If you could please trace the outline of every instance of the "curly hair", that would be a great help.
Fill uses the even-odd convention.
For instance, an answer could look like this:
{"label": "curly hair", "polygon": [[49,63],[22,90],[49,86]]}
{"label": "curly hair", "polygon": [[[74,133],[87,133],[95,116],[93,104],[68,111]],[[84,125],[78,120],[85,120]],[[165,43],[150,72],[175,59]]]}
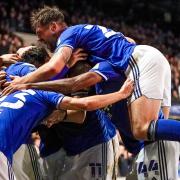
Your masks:
{"label": "curly hair", "polygon": [[49,57],[49,55],[45,48],[43,47],[35,47],[37,46],[30,48],[29,50],[24,52],[22,55],[22,62],[26,62],[31,64],[35,64],[33,65],[38,64],[40,66],[44,64]]}
{"label": "curly hair", "polygon": [[44,7],[32,12],[30,22],[31,20],[31,25],[33,29],[37,29],[35,28],[40,25],[44,26],[48,25],[52,22],[54,21],[57,22],[64,22],[64,16],[62,12],[56,7],[54,7],[44,6]]}

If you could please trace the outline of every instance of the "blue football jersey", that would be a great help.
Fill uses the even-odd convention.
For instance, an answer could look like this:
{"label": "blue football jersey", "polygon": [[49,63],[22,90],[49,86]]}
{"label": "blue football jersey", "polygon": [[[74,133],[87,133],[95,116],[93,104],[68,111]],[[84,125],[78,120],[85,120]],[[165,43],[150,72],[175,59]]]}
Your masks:
{"label": "blue football jersey", "polygon": [[11,161],[13,153],[19,148],[21,144],[25,143],[30,134],[32,129],[45,118],[45,117],[51,113],[61,101],[63,99],[64,95],[53,92],[50,92],[38,90],[32,90],[28,90],[18,91],[14,93],[4,97],[0,98],[0,149],[8,158]]}
{"label": "blue football jersey", "polygon": [[[7,73],[6,79],[8,80],[6,81],[11,81],[11,77],[10,79],[9,75],[18,76],[20,76],[21,77],[26,75],[31,72],[35,71],[37,68],[32,64],[24,62],[18,62],[16,63],[11,65],[7,68],[3,70]],[[55,80],[63,78],[67,74],[69,69],[65,66],[60,73],[59,73],[50,80]]]}
{"label": "blue football jersey", "polygon": [[[144,145],[143,141],[139,141],[134,139],[131,129],[130,121],[128,111],[127,105],[127,101],[125,99],[107,107],[103,109],[108,115],[111,119],[111,120],[119,131],[123,142],[128,151],[136,155],[139,151]],[[123,84],[126,79],[125,75],[122,72],[121,74],[117,73],[113,66],[110,64],[106,62],[102,62],[97,64],[89,71],[95,72],[99,74],[103,77],[104,81],[105,82],[98,83],[96,86],[96,93],[99,94],[105,94],[113,92],[118,91]]]}
{"label": "blue football jersey", "polygon": [[[98,110],[96,111],[87,112],[85,122],[81,127],[78,126],[79,130],[74,133],[74,129],[67,130],[71,124],[67,122],[66,128],[62,126],[60,127],[62,128],[55,128],[62,133],[63,133],[63,146],[67,153],[67,154],[71,155],[75,155],[80,153],[88,149],[89,148],[101,143],[109,141],[109,140],[115,136],[116,132],[115,126],[111,123],[110,119],[102,110]],[[29,68],[30,64],[25,63],[17,63],[13,65],[6,69],[7,73],[11,75],[23,76],[31,72],[31,68]],[[65,67],[63,71],[65,73],[59,73],[62,75],[56,77],[60,78],[67,73],[67,68]],[[40,121],[35,118],[31,120],[34,122],[35,121],[39,122]],[[26,124],[26,118],[22,123]],[[36,107],[34,106],[33,108],[35,112],[36,111]],[[24,116],[21,116],[21,120],[23,120]],[[39,114],[38,108],[37,110],[37,114]],[[75,128],[77,128],[77,124],[75,124]],[[22,142],[22,139],[19,139],[20,142]],[[27,108],[28,112],[27,113],[29,112],[28,107]],[[46,152],[47,154],[50,152]],[[37,123],[33,126],[34,127]],[[29,131],[28,135],[30,131],[29,129]]]}
{"label": "blue football jersey", "polygon": [[36,67],[33,65],[28,63],[22,62],[18,62],[16,63],[11,65],[7,68],[4,70],[7,74],[6,80],[7,79],[8,81],[12,80],[9,78],[9,75],[18,76],[22,77],[23,76],[27,75],[27,74],[36,70]]}
{"label": "blue football jersey", "polygon": [[[83,124],[78,126],[74,126],[73,130],[68,131],[64,130],[63,137],[63,145],[62,145],[68,155],[76,155],[94,146],[108,141],[113,138],[116,134],[116,129],[110,119],[106,114],[106,113],[100,110],[95,110],[97,111],[88,111],[86,114],[86,118]],[[76,129],[76,132],[72,132],[75,131]],[[67,128],[68,124],[66,127]]]}
{"label": "blue football jersey", "polygon": [[60,47],[67,46],[73,48],[71,49],[82,48],[91,55],[90,61],[94,63],[97,63],[103,61],[107,61],[113,65],[115,67],[120,70],[126,70],[127,67],[131,56],[134,49],[136,45],[133,43],[128,42],[122,33],[113,31],[113,30],[106,28],[102,26],[97,25],[81,24],[83,25],[78,25],[72,26],[63,31],[57,41],[57,47],[55,51],[56,52]]}

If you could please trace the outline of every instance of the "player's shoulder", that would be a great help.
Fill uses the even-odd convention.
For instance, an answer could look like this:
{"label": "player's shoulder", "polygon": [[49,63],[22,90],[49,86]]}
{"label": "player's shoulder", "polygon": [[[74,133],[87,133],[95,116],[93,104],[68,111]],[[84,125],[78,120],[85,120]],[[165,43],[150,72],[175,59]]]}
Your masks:
{"label": "player's shoulder", "polygon": [[64,96],[63,94],[52,91],[39,90],[31,89],[32,90],[39,96],[41,96],[43,99],[43,97],[46,98],[52,98],[61,96],[65,97]]}
{"label": "player's shoulder", "polygon": [[19,68],[30,67],[36,67],[34,65],[29,63],[23,62],[17,62],[17,63],[10,65],[7,69],[7,70],[15,68]]}
{"label": "player's shoulder", "polygon": [[33,64],[32,64],[24,62],[18,62],[10,66],[4,71],[8,72],[6,73],[10,75],[15,75],[20,76],[20,77],[25,75],[37,69],[36,68]]}
{"label": "player's shoulder", "polygon": [[90,26],[92,25],[88,24],[77,24],[79,25],[74,25],[67,28],[65,30],[62,34],[65,34],[70,32],[72,32],[70,33],[75,32],[73,33],[78,32],[84,29],[85,27]]}

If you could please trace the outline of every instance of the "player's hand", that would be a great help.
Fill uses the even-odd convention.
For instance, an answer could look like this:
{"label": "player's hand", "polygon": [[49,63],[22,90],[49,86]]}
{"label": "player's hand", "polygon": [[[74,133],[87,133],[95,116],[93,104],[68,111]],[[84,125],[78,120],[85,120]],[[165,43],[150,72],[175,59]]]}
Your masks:
{"label": "player's hand", "polygon": [[70,60],[69,60],[67,65],[69,66],[67,67],[72,67],[74,65],[79,61],[86,60],[88,55],[89,54],[85,53],[83,49],[79,48],[73,52],[71,56]]}
{"label": "player's hand", "polygon": [[8,66],[15,63],[20,60],[20,57],[16,54],[5,54],[1,56],[0,56],[2,60],[2,64],[7,67]]}
{"label": "player's hand", "polygon": [[6,72],[4,71],[0,71],[0,88],[2,89],[4,84],[6,81]]}
{"label": "player's hand", "polygon": [[124,83],[123,85],[119,91],[122,95],[124,99],[128,97],[132,94],[134,87],[134,81],[128,78]]}
{"label": "player's hand", "polygon": [[3,65],[3,60],[0,56],[0,67],[4,66]]}
{"label": "player's hand", "polygon": [[9,82],[5,82],[3,85],[3,87],[5,87],[2,92],[1,95],[1,97],[7,95],[8,95],[18,90],[22,90],[27,88],[27,85],[25,84],[19,84],[21,78],[17,76],[10,76],[10,78],[14,81]]}
{"label": "player's hand", "polygon": [[54,110],[52,113],[43,120],[43,124],[45,124],[49,129],[52,125],[57,124],[58,124],[58,123],[63,121],[65,116],[66,116],[66,112],[67,114],[66,110]]}

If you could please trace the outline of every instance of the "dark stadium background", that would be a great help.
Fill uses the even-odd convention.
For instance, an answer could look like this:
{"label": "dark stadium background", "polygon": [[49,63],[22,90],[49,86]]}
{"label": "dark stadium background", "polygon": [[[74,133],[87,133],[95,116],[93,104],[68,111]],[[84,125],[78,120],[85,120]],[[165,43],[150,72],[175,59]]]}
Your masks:
{"label": "dark stadium background", "polygon": [[[51,6],[58,6],[65,14],[67,22],[71,25],[85,23],[98,24],[106,26],[115,30],[123,32],[127,36],[132,37],[138,44],[148,44],[154,46],[162,51],[166,56],[171,64],[172,74],[172,95],[173,101],[179,101],[180,61],[180,38],[179,34],[180,16],[180,0],[106,0],[50,0],[40,1],[32,0],[19,0],[13,1],[1,0],[0,3],[0,45],[0,54],[8,52],[15,52],[17,48],[16,46],[22,46],[23,42],[23,35],[19,38],[12,35],[16,32],[20,32],[33,33],[29,21],[30,15],[33,10],[43,6],[45,4]],[[9,42],[16,44],[12,47]]]}

